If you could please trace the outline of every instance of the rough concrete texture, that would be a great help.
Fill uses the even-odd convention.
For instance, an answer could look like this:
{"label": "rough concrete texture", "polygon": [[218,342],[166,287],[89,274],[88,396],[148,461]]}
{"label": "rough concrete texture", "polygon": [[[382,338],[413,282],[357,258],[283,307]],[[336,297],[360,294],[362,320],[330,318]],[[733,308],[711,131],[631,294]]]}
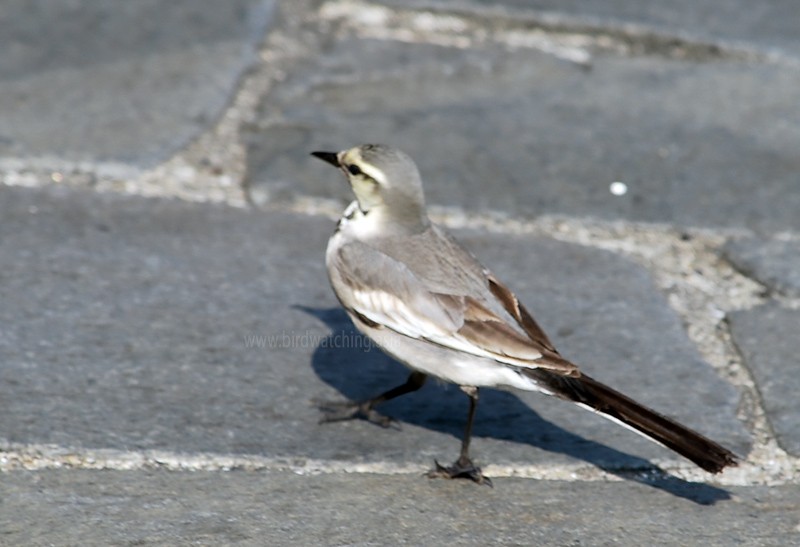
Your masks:
{"label": "rough concrete texture", "polygon": [[[0,32],[6,39],[0,67],[0,516],[0,545],[215,544],[624,544],[792,545],[798,542],[800,451],[795,424],[798,225],[796,93],[800,72],[792,3],[773,1],[754,6],[706,0],[660,6],[624,1],[585,2],[304,0],[111,4],[94,0],[7,2],[0,16]],[[496,487],[424,478],[434,459],[455,458],[468,405],[460,390],[434,383],[383,408],[399,426],[384,430],[364,421],[320,425],[317,402],[369,396],[402,381],[408,372],[358,336],[328,288],[323,262],[325,244],[349,191],[339,174],[306,155],[313,149],[337,149],[377,139],[405,148],[420,163],[436,219],[446,225],[519,294],[563,352],[594,376],[721,441],[744,457],[740,466],[715,476],[597,416],[541,395],[484,390],[478,411],[472,452]]]}
{"label": "rough concrete texture", "polygon": [[274,2],[269,0],[238,0],[230,2],[188,1],[163,2],[148,0],[121,5],[95,0],[63,3],[57,0],[15,0],[5,3],[0,23],[4,54],[0,64],[0,156],[49,156],[76,161],[119,162],[148,166],[165,159],[215,122],[236,88],[239,77],[252,62]]}
{"label": "rough concrete texture", "polygon": [[756,10],[735,2],[721,3],[714,0],[679,0],[666,3],[639,2],[634,0],[379,0],[379,3],[398,8],[409,7],[444,7],[449,9],[470,11],[489,10],[513,16],[522,13],[538,16],[545,23],[557,27],[566,23],[579,24],[596,31],[637,33],[668,37],[674,40],[701,41],[796,57],[800,50],[800,40],[796,31],[795,19],[797,6],[790,0],[771,0],[759,3]]}
{"label": "rough concrete texture", "polygon": [[0,490],[5,506],[0,516],[1,541],[20,546],[53,542],[53,529],[59,529],[59,544],[102,545],[114,544],[165,545],[185,544],[236,545],[418,545],[441,541],[454,545],[676,545],[702,537],[704,545],[788,545],[798,539],[798,517],[789,510],[800,502],[798,486],[729,488],[726,503],[708,504],[717,494],[703,484],[687,484],[668,490],[627,482],[576,483],[500,478],[492,490],[458,482],[424,481],[415,475],[382,476],[373,474],[304,476],[286,472],[245,473],[169,472],[165,471],[99,472],[53,470],[35,473],[17,472],[5,474]]}
{"label": "rough concrete texture", "polygon": [[[395,36],[391,22],[377,23],[356,10],[331,16],[342,37],[321,45],[318,55],[301,66],[264,99],[261,116],[270,122],[248,138],[252,197],[257,203],[289,201],[309,194],[327,198],[347,196],[347,189],[317,175],[317,167],[304,160],[310,149],[342,148],[363,142],[393,142],[417,158],[431,204],[459,205],[473,211],[498,210],[521,216],[551,213],[660,222],[697,226],[746,227],[771,230],[800,227],[796,150],[800,147],[800,132],[793,120],[800,75],[779,63],[754,63],[750,60],[666,58],[656,52],[646,55],[600,51],[590,62],[590,68],[532,48],[510,47],[501,32],[494,41],[452,31],[466,42],[448,46]],[[627,184],[625,196],[614,196],[608,189],[615,180]],[[368,39],[352,37],[366,26],[374,31]],[[433,141],[438,153],[427,154]]]}
{"label": "rough concrete texture", "polygon": [[760,237],[756,238],[747,238],[733,239],[726,244],[724,251],[727,258],[746,275],[753,277],[775,292],[794,298],[800,298],[800,240],[793,240],[775,237],[769,238]]}
{"label": "rough concrete texture", "polygon": [[800,331],[800,311],[781,307],[773,303],[749,310],[737,312],[731,315],[730,320],[733,335],[747,362],[764,399],[765,410],[781,446],[795,456],[800,456],[800,425],[797,418],[800,412],[800,402],[795,395],[800,387],[800,380],[795,373],[797,369],[797,356],[800,351],[800,341],[797,336]]}

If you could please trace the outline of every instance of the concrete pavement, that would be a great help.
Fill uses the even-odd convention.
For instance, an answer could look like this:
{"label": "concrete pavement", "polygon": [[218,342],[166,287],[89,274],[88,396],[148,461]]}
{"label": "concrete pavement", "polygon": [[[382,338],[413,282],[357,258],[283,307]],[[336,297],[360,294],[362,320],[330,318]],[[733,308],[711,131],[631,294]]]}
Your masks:
{"label": "concrete pavement", "polygon": [[[800,429],[796,427],[800,249],[797,89],[800,63],[788,2],[766,2],[757,13],[708,0],[667,11],[630,2],[521,3],[512,0],[435,2],[275,1],[142,3],[113,10],[97,1],[11,3],[0,21],[11,52],[0,63],[0,429],[0,545],[333,544],[646,544],[787,545],[800,538]],[[562,351],[594,376],[709,435],[746,457],[741,467],[712,478],[670,453],[596,416],[543,396],[486,391],[478,411],[473,452],[496,488],[427,480],[422,475],[434,460],[455,457],[467,403],[457,388],[434,385],[385,406],[400,428],[381,429],[365,422],[319,425],[315,400],[365,397],[402,381],[405,370],[356,334],[328,287],[322,257],[336,214],[350,197],[343,181],[307,155],[310,150],[342,148],[370,140],[397,144],[418,159],[436,220],[447,225],[526,302]],[[610,191],[611,182],[623,182],[624,193]]]}

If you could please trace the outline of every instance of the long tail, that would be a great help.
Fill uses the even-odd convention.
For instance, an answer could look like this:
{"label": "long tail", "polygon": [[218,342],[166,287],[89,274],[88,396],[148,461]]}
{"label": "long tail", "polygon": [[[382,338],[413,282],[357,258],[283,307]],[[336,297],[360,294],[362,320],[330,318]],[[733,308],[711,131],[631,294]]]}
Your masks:
{"label": "long tail", "polygon": [[727,466],[735,466],[738,462],[737,456],[729,450],[700,434],[638,403],[630,398],[587,376],[573,377],[560,376],[540,369],[529,371],[533,377],[556,396],[573,402],[599,413],[605,417],[631,428],[658,443],[687,458],[708,472],[717,473]]}

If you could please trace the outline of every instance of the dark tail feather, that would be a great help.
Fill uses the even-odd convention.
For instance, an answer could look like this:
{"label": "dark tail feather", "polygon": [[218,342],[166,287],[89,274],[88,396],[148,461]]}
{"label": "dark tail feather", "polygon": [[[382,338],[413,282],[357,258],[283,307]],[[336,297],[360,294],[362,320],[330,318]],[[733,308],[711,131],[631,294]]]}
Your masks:
{"label": "dark tail feather", "polygon": [[543,373],[547,375],[546,379],[537,374],[532,374],[559,397],[584,405],[608,417],[619,421],[690,460],[708,472],[717,473],[727,466],[735,466],[738,462],[737,456],[727,449],[698,433],[644,406],[603,384],[585,375],[576,378],[560,376],[537,369],[532,373]]}

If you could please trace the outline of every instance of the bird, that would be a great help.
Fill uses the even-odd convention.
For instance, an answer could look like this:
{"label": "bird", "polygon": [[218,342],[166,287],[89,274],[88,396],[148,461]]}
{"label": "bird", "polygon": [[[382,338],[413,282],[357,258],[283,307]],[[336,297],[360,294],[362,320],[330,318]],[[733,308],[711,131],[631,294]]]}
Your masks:
{"label": "bird", "polygon": [[346,207],[327,245],[325,260],[329,280],[335,295],[358,330],[411,371],[406,382],[364,401],[328,402],[320,405],[323,423],[362,418],[386,427],[393,421],[374,408],[391,399],[419,390],[429,377],[456,385],[468,396],[469,406],[459,456],[451,466],[436,462],[428,477],[461,478],[492,485],[469,455],[472,430],[481,388],[512,389],[540,392],[581,406],[632,430],[685,457],[712,474],[739,463],[736,454],[695,431],[639,403],[582,372],[576,364],[563,357],[516,295],[443,227],[431,221],[427,212],[421,175],[414,161],[398,148],[379,144],[364,144],[337,152],[314,151],[310,154],[341,170],[356,198]]}

